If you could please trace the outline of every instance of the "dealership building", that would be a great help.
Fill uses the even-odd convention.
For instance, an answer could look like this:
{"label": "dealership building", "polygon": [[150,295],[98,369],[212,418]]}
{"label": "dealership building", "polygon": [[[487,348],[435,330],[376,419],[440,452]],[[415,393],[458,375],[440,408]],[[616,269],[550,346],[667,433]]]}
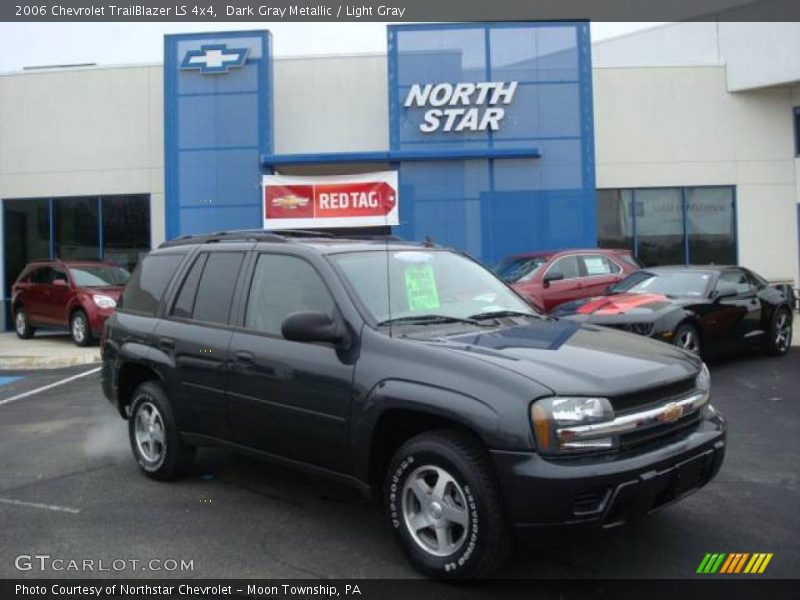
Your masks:
{"label": "dealership building", "polygon": [[[282,223],[342,232],[385,233],[457,247],[489,264],[516,252],[575,247],[629,247],[647,264],[740,263],[775,281],[798,283],[800,207],[800,23],[674,23],[592,44],[586,22],[389,25],[385,54],[273,58],[270,34],[265,30],[165,36],[163,64],[29,69],[0,75],[0,273],[6,314],[11,285],[28,259],[50,257],[108,260],[129,267],[162,241],[186,234],[248,228],[282,228]],[[296,190],[328,185],[330,189],[361,190],[373,179],[390,191],[379,202],[348,211],[347,199],[323,206]],[[280,194],[267,194],[268,185],[283,186]]]}

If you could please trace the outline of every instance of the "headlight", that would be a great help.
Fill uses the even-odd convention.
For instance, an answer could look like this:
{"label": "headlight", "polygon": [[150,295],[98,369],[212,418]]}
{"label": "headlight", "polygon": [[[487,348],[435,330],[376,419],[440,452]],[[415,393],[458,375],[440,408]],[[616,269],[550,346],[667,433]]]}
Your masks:
{"label": "headlight", "polygon": [[624,326],[624,329],[628,331],[639,335],[646,336],[651,336],[654,330],[654,323],[650,322],[648,323],[635,323],[629,324]]}
{"label": "headlight", "polygon": [[614,412],[608,399],[589,397],[553,397],[536,401],[531,408],[531,417],[537,445],[542,451],[550,453],[564,453],[613,449],[617,443],[612,437],[582,441],[571,441],[559,436],[558,429],[614,420]]}
{"label": "headlight", "polygon": [[696,385],[697,389],[708,393],[710,392],[711,384],[710,374],[707,367],[703,362],[701,370],[696,379]]}
{"label": "headlight", "polygon": [[92,296],[92,298],[94,303],[100,308],[116,308],[116,303],[114,299],[106,295],[96,294]]}

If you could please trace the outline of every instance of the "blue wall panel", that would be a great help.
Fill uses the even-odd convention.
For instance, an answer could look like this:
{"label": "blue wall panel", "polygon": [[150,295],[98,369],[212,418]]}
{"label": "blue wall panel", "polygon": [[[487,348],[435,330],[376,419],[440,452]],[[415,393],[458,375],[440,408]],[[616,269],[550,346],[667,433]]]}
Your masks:
{"label": "blue wall panel", "polygon": [[[266,30],[165,36],[165,96],[166,239],[181,235],[225,229],[256,228],[262,225],[260,178],[260,157],[273,152],[271,36]],[[185,68],[187,53],[204,52],[204,47],[222,45],[228,52],[247,51],[244,64],[230,66],[226,71],[213,73],[204,68]]]}
{"label": "blue wall panel", "polygon": [[[455,246],[489,263],[522,251],[596,245],[595,177],[589,24],[584,22],[552,22],[544,23],[495,23],[396,25],[388,28],[390,137],[391,152],[415,151],[427,154],[431,160],[400,163],[400,225],[394,231],[402,237],[419,240],[429,236],[439,243]],[[433,107],[404,107],[406,97],[413,84],[518,81],[516,93],[497,131],[450,131],[422,132],[419,126],[425,111]],[[513,148],[538,148],[541,158],[499,158],[496,151]],[[446,151],[465,148],[482,151],[484,157],[467,160],[444,160]]]}

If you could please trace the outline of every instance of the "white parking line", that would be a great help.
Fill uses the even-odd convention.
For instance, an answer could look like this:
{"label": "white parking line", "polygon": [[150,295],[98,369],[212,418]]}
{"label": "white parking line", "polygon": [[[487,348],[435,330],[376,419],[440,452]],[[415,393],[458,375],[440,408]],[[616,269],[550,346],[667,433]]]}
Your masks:
{"label": "white parking line", "polygon": [[83,372],[55,382],[8,398],[0,400],[0,406],[40,393],[75,380],[92,374],[100,371],[102,367],[98,367],[87,371]]}
{"label": "white parking line", "polygon": [[72,514],[76,514],[80,513],[80,509],[55,505],[46,504],[31,502],[26,502],[12,499],[0,498],[0,503],[28,507],[44,509],[54,511],[66,512]]}

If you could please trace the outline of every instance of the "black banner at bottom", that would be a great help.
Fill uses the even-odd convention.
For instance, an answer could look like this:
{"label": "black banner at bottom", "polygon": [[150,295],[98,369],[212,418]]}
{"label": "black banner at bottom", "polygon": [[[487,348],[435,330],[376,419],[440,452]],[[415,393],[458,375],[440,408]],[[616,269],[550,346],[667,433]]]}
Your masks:
{"label": "black banner at bottom", "polygon": [[332,598],[367,600],[409,599],[418,600],[466,600],[482,598],[528,598],[562,600],[583,598],[667,600],[710,600],[764,598],[775,600],[797,597],[798,581],[735,577],[709,579],[699,578],[687,580],[501,580],[446,582],[430,580],[227,580],[59,580],[53,579],[0,581],[0,599],[81,600],[97,599],[168,600],[251,598],[255,600],[292,600]]}

